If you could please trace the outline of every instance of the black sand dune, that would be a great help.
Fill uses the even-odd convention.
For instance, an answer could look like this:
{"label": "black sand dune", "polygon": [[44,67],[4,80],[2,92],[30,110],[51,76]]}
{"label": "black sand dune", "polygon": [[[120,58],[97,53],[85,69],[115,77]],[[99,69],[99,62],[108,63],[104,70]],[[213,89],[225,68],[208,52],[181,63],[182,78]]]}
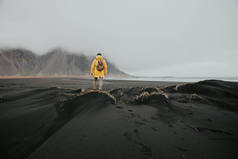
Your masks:
{"label": "black sand dune", "polygon": [[90,91],[91,81],[83,80],[37,79],[32,79],[30,83],[20,80],[2,80],[0,84],[0,122],[1,158],[14,158],[18,159],[25,158],[33,159],[68,158],[120,158],[124,159],[129,158],[147,159],[168,158],[225,158],[234,159],[238,157],[238,116],[237,112],[238,96],[238,83],[212,80],[186,84],[178,83],[118,81],[105,81],[105,92],[101,93]]}

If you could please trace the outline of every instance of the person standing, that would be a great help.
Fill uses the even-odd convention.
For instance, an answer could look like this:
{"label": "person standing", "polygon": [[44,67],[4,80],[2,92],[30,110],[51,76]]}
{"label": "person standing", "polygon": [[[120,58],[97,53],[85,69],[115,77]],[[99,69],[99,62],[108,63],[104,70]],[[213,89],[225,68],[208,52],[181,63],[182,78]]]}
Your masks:
{"label": "person standing", "polygon": [[105,60],[103,58],[101,53],[97,53],[96,57],[93,61],[91,65],[91,72],[90,74],[94,77],[93,84],[93,91],[97,92],[96,91],[97,85],[97,81],[99,78],[99,92],[102,92],[103,82],[104,75],[108,74],[107,73],[107,64]]}

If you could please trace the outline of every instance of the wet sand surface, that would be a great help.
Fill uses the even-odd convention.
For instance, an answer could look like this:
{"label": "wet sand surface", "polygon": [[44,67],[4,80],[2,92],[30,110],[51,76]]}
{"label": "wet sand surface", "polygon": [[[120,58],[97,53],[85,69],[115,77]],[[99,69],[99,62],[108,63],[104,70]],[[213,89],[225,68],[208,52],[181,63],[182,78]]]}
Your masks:
{"label": "wet sand surface", "polygon": [[104,85],[105,91],[101,93],[91,91],[92,81],[86,79],[52,78],[50,79],[4,79],[0,80],[0,137],[1,145],[0,149],[1,153],[0,157],[8,159],[12,158],[19,159],[27,158],[31,159],[70,158],[75,159],[81,158],[85,159],[98,158],[117,158],[126,159],[136,158],[140,159],[175,158],[217,158],[227,158],[232,159],[238,158],[238,83],[212,80],[195,83],[161,82],[137,81],[105,80]]}

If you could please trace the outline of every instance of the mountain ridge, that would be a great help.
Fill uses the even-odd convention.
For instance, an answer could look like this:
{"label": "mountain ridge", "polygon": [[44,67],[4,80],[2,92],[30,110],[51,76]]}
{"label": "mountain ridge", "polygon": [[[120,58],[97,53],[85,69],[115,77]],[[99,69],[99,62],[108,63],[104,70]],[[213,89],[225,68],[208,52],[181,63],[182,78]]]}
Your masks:
{"label": "mountain ridge", "polygon": [[[94,58],[93,56],[87,56],[82,53],[78,54],[73,52],[70,52],[64,49],[60,48],[55,48],[49,51],[42,55],[38,55],[30,50],[23,48],[7,48],[3,49],[0,49],[0,75],[3,76],[55,76],[59,75],[74,76],[89,75],[91,63]],[[115,65],[105,58],[107,62],[108,68],[108,75],[113,76],[130,76],[119,69]]]}

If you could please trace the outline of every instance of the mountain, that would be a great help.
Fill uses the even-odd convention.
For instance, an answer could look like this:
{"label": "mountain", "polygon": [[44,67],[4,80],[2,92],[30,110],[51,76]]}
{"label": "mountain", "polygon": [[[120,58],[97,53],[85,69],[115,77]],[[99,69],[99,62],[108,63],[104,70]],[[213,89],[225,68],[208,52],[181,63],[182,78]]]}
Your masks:
{"label": "mountain", "polygon": [[[40,56],[36,54],[29,50],[20,48],[15,49],[6,49],[0,49],[0,75],[5,76],[17,75],[28,76],[40,75],[44,76],[67,75],[89,75],[90,67],[94,57],[83,55],[85,54],[78,54],[72,53],[60,48],[53,49],[45,54]],[[108,60],[106,59],[108,66],[108,75],[115,76],[113,75],[120,76],[129,76],[120,70],[113,64]]]}

